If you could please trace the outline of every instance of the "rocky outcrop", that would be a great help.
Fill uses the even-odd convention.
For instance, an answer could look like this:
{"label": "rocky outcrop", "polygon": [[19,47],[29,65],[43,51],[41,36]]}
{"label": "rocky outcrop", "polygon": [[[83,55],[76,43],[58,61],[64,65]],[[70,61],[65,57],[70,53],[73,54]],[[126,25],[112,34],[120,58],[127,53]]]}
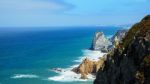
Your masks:
{"label": "rocky outcrop", "polygon": [[107,51],[108,47],[109,45],[110,47],[111,43],[104,35],[103,32],[96,32],[95,37],[94,38],[90,49],[93,50],[99,50],[103,52],[108,52],[108,49]]}
{"label": "rocky outcrop", "polygon": [[116,33],[110,40],[111,41],[113,46],[118,45],[122,40],[125,36],[128,30],[126,29],[121,29],[123,30],[118,30]]}
{"label": "rocky outcrop", "polygon": [[119,43],[114,50],[108,53],[106,61],[104,62],[104,66],[105,65],[103,69],[99,69],[98,73],[97,74],[96,79],[94,82],[94,84],[150,84],[150,46],[150,15],[148,15],[140,22],[136,24],[130,29],[125,37],[124,39],[123,37],[122,43]]}
{"label": "rocky outcrop", "polygon": [[99,50],[103,52],[107,52],[114,48],[114,47],[120,43],[125,36],[128,30],[126,29],[121,29],[123,30],[118,30],[114,36],[112,38],[108,39],[107,39],[103,33],[104,32],[96,32],[95,36],[93,40],[92,45],[90,49],[93,50]]}
{"label": "rocky outcrop", "polygon": [[[111,45],[111,42],[117,42],[118,40],[118,44],[122,39],[123,37],[124,39],[125,33],[128,31],[124,29],[125,30],[118,30],[116,34],[110,39],[110,41],[106,38],[105,37],[103,33],[101,32],[97,32],[95,35],[92,45],[91,49],[94,50],[99,50],[103,52],[108,52],[109,49],[110,51],[113,47],[113,45]],[[93,75],[97,74],[98,70],[103,68],[104,66],[104,60],[106,60],[106,56],[101,57],[98,61],[93,61],[87,58],[84,60],[83,61],[80,65],[72,70],[73,71],[78,74],[81,74],[81,79],[88,79],[88,75],[87,77],[88,74],[93,74]]]}
{"label": "rocky outcrop", "polygon": [[78,74],[81,74],[81,79],[88,79],[88,76],[86,75],[91,74],[95,75],[99,69],[103,67],[102,64],[103,66],[104,61],[105,60],[101,58],[99,61],[93,61],[87,58],[85,59],[84,59],[82,63],[77,67],[76,67],[71,71],[73,71]]}

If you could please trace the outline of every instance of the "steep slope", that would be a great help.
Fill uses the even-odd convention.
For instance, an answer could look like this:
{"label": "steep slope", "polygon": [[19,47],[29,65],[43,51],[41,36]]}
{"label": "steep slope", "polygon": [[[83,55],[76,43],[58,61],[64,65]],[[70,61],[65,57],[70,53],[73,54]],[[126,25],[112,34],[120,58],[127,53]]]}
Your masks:
{"label": "steep slope", "polygon": [[118,30],[116,33],[110,40],[114,46],[115,44],[116,46],[116,42],[120,42],[125,36],[128,31],[128,29],[121,29],[123,30]]}
{"label": "steep slope", "polygon": [[[95,76],[97,73],[99,69],[103,69],[104,62],[106,59],[106,53],[104,56],[99,58],[99,60],[95,61],[97,60],[89,59],[90,58],[85,58],[79,66],[72,69],[72,71],[78,74],[81,74],[81,79],[88,79],[88,75],[91,74]],[[107,50],[111,50],[114,46],[115,48],[115,44],[108,47],[108,46],[109,45],[104,43],[107,42],[111,43],[112,42],[117,43],[124,38],[125,35],[128,30],[124,29],[122,30],[118,30],[114,36],[110,39],[110,41],[107,40],[104,35],[103,32],[96,32],[95,35],[94,39],[92,43],[92,46],[90,46],[94,48],[95,47],[97,48],[93,50],[101,49],[98,51],[107,52],[109,51]]]}
{"label": "steep slope", "polygon": [[100,69],[97,74],[96,79],[94,82],[94,84],[150,84],[150,15],[148,15],[138,23],[133,26],[128,32],[124,39],[123,39],[122,43],[119,43],[116,48],[107,55],[107,60],[105,61],[103,70]]}

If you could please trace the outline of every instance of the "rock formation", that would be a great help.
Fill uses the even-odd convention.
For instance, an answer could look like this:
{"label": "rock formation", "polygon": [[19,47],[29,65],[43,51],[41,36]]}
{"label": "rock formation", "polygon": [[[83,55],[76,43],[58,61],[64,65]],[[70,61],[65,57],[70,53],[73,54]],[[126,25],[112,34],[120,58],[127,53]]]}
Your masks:
{"label": "rock formation", "polygon": [[90,49],[93,50],[99,50],[103,52],[108,52],[107,48],[109,48],[107,47],[111,45],[111,42],[104,36],[103,32],[96,32],[95,37],[94,38]]}
{"label": "rock formation", "polygon": [[[113,45],[111,45],[111,42],[117,42],[118,40],[118,44],[122,39],[123,37],[124,39],[125,33],[128,31],[124,29],[125,30],[118,30],[116,34],[110,39],[110,41],[106,38],[105,37],[103,33],[101,32],[97,32],[95,35],[92,45],[91,49],[94,50],[99,50],[103,52],[108,52],[109,49],[110,51],[113,47]],[[98,60],[100,61],[93,61],[87,58],[84,60],[83,61],[80,65],[72,70],[73,71],[78,74],[81,74],[81,79],[88,79],[87,75],[90,74],[91,74],[95,75],[98,71],[98,70],[103,68],[104,66],[104,60],[106,59],[105,55],[104,57],[102,57]]]}
{"label": "rock formation", "polygon": [[116,48],[112,51],[108,53],[106,61],[104,63],[104,68],[99,70],[97,74],[96,79],[94,82],[94,84],[150,84],[150,15],[148,15],[138,23],[133,26],[128,32],[124,39],[123,38],[122,43],[119,43]]}
{"label": "rock formation", "polygon": [[99,69],[103,67],[102,64],[103,66],[104,59],[100,59],[100,60],[96,62],[97,61],[93,61],[87,58],[84,60],[83,61],[79,66],[74,68],[75,69],[71,70],[78,74],[81,74],[81,79],[88,79],[87,75],[90,74],[91,74],[95,75]]}
{"label": "rock formation", "polygon": [[116,34],[111,38],[109,40],[104,36],[103,32],[96,32],[95,36],[93,40],[92,45],[90,49],[93,50],[99,50],[103,52],[108,52],[109,51],[121,42],[121,41],[125,36],[128,30],[126,29],[121,29],[123,30],[118,30]]}
{"label": "rock formation", "polygon": [[126,29],[121,29],[123,30],[118,30],[116,33],[110,40],[111,41],[113,46],[118,45],[120,41],[121,43],[122,40],[125,36],[128,30]]}

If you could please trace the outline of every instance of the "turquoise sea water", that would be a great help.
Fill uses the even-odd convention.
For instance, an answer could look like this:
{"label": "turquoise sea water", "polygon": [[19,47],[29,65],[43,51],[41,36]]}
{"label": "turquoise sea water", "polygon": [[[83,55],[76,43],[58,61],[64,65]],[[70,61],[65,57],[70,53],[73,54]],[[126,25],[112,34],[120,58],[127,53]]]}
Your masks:
{"label": "turquoise sea water", "polygon": [[[12,30],[14,31],[10,31],[3,29],[3,33],[0,33],[0,84],[92,84],[93,81],[88,81],[84,82],[80,81],[72,81],[68,82],[62,81],[64,82],[48,80],[49,77],[57,76],[58,74],[52,71],[50,71],[50,69],[55,68],[66,68],[71,66],[76,63],[75,62],[74,60],[83,55],[82,49],[83,50],[88,49],[91,45],[92,39],[96,31],[103,31],[106,36],[114,35],[113,34],[117,31],[115,30],[121,29],[118,27],[74,27],[69,29],[53,30],[43,30],[37,31],[39,30],[18,31]],[[20,77],[22,76],[26,75],[25,76],[27,77]],[[19,76],[18,78],[16,77]]]}

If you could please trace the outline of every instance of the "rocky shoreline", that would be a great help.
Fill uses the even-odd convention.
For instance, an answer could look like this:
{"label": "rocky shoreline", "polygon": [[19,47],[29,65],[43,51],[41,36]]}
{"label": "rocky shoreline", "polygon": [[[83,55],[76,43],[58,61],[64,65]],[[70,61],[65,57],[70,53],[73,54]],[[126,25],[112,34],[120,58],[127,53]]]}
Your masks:
{"label": "rocky shoreline", "polygon": [[100,58],[98,61],[94,61],[87,58],[85,58],[81,64],[77,67],[73,68],[72,71],[78,74],[81,74],[81,79],[88,79],[88,75],[87,77],[88,74],[96,75],[97,71],[101,68],[103,68],[104,58]]}
{"label": "rocky shoreline", "polygon": [[[150,67],[150,15],[148,15],[138,23],[132,26],[131,29],[127,30],[118,30],[115,35],[111,38],[110,39],[106,38],[103,32],[96,32],[90,48],[90,50],[94,51],[98,51],[106,54],[100,54],[104,56],[101,56],[97,57],[97,60],[89,58],[84,58],[82,62],[78,65],[71,68],[69,70],[71,74],[76,75],[71,77],[74,77],[72,78],[86,80],[91,78],[91,74],[92,76],[92,78],[95,79],[94,84],[149,84],[150,82],[150,73],[149,75]],[[58,68],[53,69],[53,71],[59,72],[63,72],[66,74],[68,74],[68,72],[60,69]]]}
{"label": "rocky shoreline", "polygon": [[[124,29],[122,30],[118,30],[117,32],[112,38],[108,39],[107,39],[103,33],[104,32],[96,32],[94,38],[92,42],[91,48],[90,49],[94,51],[99,51],[103,53],[107,53],[113,49],[117,44],[118,43],[123,39],[126,34],[127,31],[129,31]],[[107,54],[103,54],[105,55],[101,57],[99,57],[97,61],[87,58],[84,59],[79,66],[72,69],[72,71],[78,74],[81,74],[81,77],[79,78],[84,79],[88,79],[88,75],[91,74],[95,76],[99,70],[102,70],[104,66],[104,61],[106,60],[107,56]]]}
{"label": "rocky shoreline", "polygon": [[[50,69],[50,71],[52,71],[56,73],[61,73],[65,75],[66,74],[68,78],[70,75],[68,77],[67,73],[70,73],[74,76],[70,76],[72,77],[72,79],[76,80],[80,80],[80,79],[82,80],[93,79],[91,80],[95,79],[97,73],[101,68],[101,71],[104,67],[104,62],[106,61],[107,57],[107,53],[114,47],[113,42],[115,41],[119,41],[117,40],[112,40],[112,38],[109,39],[105,37],[104,33],[102,32],[96,32],[93,38],[93,40],[91,46],[87,52],[91,52],[89,53],[93,55],[89,57],[90,56],[82,57],[82,61],[80,61],[80,64],[74,66],[67,69],[57,68]],[[123,28],[123,30],[118,30],[116,34],[112,37],[114,38],[114,37],[120,40],[121,40],[127,31],[126,29],[126,32]],[[60,78],[61,79],[65,79],[62,77],[53,77],[49,79],[55,80]],[[95,54],[96,53],[98,54]]]}
{"label": "rocky shoreline", "polygon": [[132,26],[131,29],[127,30],[119,30],[113,37],[109,39],[105,38],[105,34],[104,36],[103,32],[98,32],[96,33],[92,43],[92,45],[90,49],[107,53],[106,55],[100,58],[96,61],[90,60],[92,59],[85,58],[81,64],[77,67],[76,67],[71,70],[78,74],[81,74],[81,79],[88,79],[88,74],[91,74],[96,76],[96,78],[94,82],[94,84],[149,84],[150,82],[150,72],[149,74],[150,68],[150,15],[149,15],[144,18],[138,23]]}
{"label": "rocky shoreline", "polygon": [[150,15],[149,15],[144,18],[138,23],[132,26],[132,27],[127,33],[121,42],[117,43],[116,47],[110,52],[107,54],[107,58],[104,63],[104,68],[99,70],[96,76],[96,81],[95,79],[94,84],[150,84],[150,46]]}

